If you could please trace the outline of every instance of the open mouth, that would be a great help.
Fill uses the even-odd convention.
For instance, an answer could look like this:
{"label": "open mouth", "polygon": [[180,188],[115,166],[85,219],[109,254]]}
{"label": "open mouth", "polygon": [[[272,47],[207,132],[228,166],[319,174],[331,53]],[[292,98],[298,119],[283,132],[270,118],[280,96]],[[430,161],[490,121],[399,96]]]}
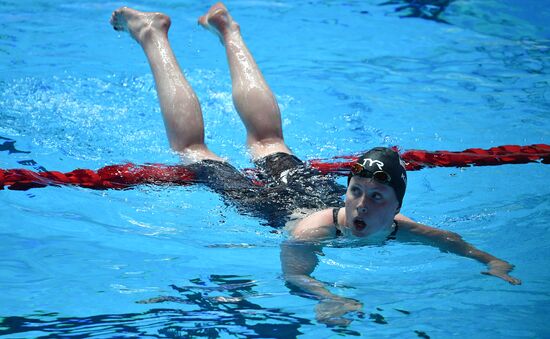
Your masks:
{"label": "open mouth", "polygon": [[367,227],[367,225],[363,220],[359,218],[355,218],[353,221],[354,228],[359,231],[361,231]]}

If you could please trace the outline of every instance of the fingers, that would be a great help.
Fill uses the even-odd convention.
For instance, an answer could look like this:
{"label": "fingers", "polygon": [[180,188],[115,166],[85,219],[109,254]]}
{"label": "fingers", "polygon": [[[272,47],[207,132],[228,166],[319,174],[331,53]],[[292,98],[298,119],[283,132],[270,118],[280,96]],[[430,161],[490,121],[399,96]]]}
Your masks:
{"label": "fingers", "polygon": [[319,303],[315,308],[317,321],[325,324],[331,326],[339,325],[346,326],[350,324],[352,320],[344,318],[343,316],[350,312],[358,311],[362,308],[362,304],[356,300],[343,298],[340,300],[324,300]]}
{"label": "fingers", "polygon": [[504,280],[507,280],[510,284],[515,285],[521,285],[521,283],[522,283],[520,279],[515,278],[511,276],[507,276],[507,279]]}
{"label": "fingers", "polygon": [[351,322],[352,320],[344,318],[345,317],[337,317],[329,316],[327,317],[317,317],[317,321],[326,325],[331,326],[348,326]]}
{"label": "fingers", "polygon": [[497,273],[489,271],[482,271],[481,274],[494,276],[502,279],[513,285],[521,285],[521,280],[513,277],[507,274],[503,273]]}

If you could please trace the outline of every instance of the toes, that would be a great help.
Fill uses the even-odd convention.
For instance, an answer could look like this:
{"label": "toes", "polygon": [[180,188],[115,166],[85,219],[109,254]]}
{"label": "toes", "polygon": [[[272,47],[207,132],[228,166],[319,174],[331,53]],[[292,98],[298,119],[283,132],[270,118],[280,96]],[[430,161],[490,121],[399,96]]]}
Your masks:
{"label": "toes", "polygon": [[199,16],[198,23],[199,25],[204,26],[206,25],[206,20],[205,16],[201,16],[200,18]]}
{"label": "toes", "polygon": [[124,31],[125,29],[125,19],[123,15],[123,9],[125,8],[121,8],[114,11],[110,19],[110,23],[113,27],[114,30],[119,31]]}

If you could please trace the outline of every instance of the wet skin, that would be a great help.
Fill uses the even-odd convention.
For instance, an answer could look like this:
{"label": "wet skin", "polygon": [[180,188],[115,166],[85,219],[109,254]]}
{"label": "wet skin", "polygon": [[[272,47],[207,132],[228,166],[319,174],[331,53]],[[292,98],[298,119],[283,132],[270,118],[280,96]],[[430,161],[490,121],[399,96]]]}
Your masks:
{"label": "wet skin", "polygon": [[394,191],[390,186],[377,182],[369,178],[354,176],[349,183],[346,195],[345,208],[346,224],[345,226],[354,236],[363,238],[367,237],[372,238],[385,238],[393,229],[393,222],[396,215],[399,211],[400,207]]}

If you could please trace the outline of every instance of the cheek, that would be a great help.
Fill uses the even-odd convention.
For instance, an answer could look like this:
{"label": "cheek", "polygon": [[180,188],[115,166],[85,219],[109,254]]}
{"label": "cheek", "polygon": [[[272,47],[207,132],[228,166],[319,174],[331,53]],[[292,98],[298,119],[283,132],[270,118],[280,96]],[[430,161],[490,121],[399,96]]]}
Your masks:
{"label": "cheek", "polygon": [[385,219],[393,221],[394,217],[395,217],[397,208],[399,206],[392,204],[388,204],[390,205],[386,206],[384,216]]}
{"label": "cheek", "polygon": [[349,216],[350,211],[354,208],[353,207],[352,202],[348,199],[346,199],[345,204],[345,212],[346,216]]}
{"label": "cheek", "polygon": [[346,192],[345,204],[346,208],[349,207],[353,207],[355,204],[355,200],[356,200],[352,194],[348,192],[347,194]]}
{"label": "cheek", "polygon": [[378,209],[379,213],[377,213],[377,218],[380,222],[384,224],[392,222],[395,216],[395,212],[397,208],[397,205],[391,204],[384,204],[380,206],[378,206]]}
{"label": "cheek", "polygon": [[353,200],[350,200],[346,199],[345,204],[345,212],[346,222],[353,219],[354,218],[356,209],[354,204]]}

